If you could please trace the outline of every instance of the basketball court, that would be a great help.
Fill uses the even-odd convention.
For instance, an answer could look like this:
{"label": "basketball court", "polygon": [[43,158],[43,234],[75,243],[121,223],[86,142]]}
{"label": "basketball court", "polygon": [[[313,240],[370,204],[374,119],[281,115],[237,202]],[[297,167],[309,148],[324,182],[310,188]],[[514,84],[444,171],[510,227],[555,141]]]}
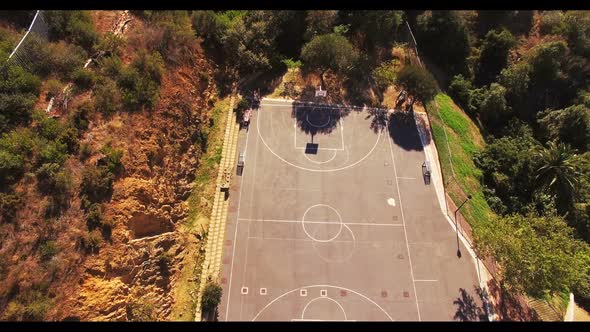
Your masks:
{"label": "basketball court", "polygon": [[421,167],[425,160],[417,130],[408,123],[392,123],[382,130],[374,128],[367,110],[296,104],[282,101],[263,100],[258,111],[253,112],[249,129],[241,132],[239,152],[246,156],[242,175],[234,177],[229,197],[230,201],[223,253],[221,279],[223,297],[218,309],[220,321],[392,321],[453,320],[457,307],[453,302],[459,297],[460,289],[473,290],[479,283],[475,266],[469,257],[458,258],[456,235],[442,214],[434,188],[424,180]]}

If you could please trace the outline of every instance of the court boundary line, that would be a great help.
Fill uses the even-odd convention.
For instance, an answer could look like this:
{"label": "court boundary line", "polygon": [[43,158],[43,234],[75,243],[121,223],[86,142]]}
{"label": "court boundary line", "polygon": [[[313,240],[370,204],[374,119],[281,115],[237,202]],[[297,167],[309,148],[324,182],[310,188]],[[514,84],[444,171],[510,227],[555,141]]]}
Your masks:
{"label": "court boundary line", "polygon": [[[389,146],[391,155],[395,178],[399,202],[400,210],[404,232],[406,245],[408,256],[408,260],[410,267],[410,272],[413,283],[413,286],[418,317],[418,321],[421,321],[421,317],[416,287],[416,282],[414,276],[413,267],[411,257],[411,252],[409,247],[409,243],[405,223],[405,219],[403,211],[403,207],[400,188],[399,187],[398,177],[391,139],[387,139]],[[390,130],[389,126],[389,122],[387,125],[388,132]]]}
{"label": "court boundary line", "polygon": [[351,168],[359,164],[369,157],[373,153],[379,142],[383,133],[382,131],[378,134],[375,143],[371,149],[367,154],[357,161],[353,163],[339,168],[329,169],[312,169],[297,165],[285,159],[278,154],[267,144],[260,131],[260,126],[259,121],[261,112],[259,111],[256,117],[256,127],[258,136],[264,145],[273,155],[286,164],[299,169],[312,172],[320,172],[324,173],[331,172],[335,172]]}
{"label": "court boundary line", "polygon": [[[302,220],[278,219],[268,219],[246,218],[238,218],[237,217],[238,221],[257,222],[264,222],[287,223],[302,223]],[[404,224],[384,223],[370,223],[350,222],[346,222],[342,221],[342,224],[348,225],[365,226],[369,226],[392,227],[400,227]],[[324,221],[307,221],[306,219],[305,223],[318,224],[338,224],[334,222]]]}
{"label": "court boundary line", "polygon": [[363,298],[377,307],[392,321],[395,321],[387,311],[373,300],[367,296],[361,293],[351,289],[344,287],[326,284],[317,284],[313,285],[308,285],[296,288],[286,292],[279,296],[274,299],[268,303],[250,320],[255,321],[260,314],[275,302],[285,296],[298,290],[316,287],[328,287],[342,289],[353,293]]}
{"label": "court boundary line", "polygon": [[[240,192],[238,198],[238,205],[236,213],[236,219],[234,235],[232,254],[232,260],[230,270],[229,280],[228,287],[228,294],[226,308],[225,321],[228,321],[229,309],[232,285],[233,275],[233,270],[235,259],[236,247],[236,242],[239,224],[238,219],[239,221],[239,215],[241,204],[241,200],[243,188],[243,181],[244,177],[242,173],[240,181]],[[250,132],[251,131],[247,130],[245,146],[243,154],[245,158],[248,147],[248,144]]]}
{"label": "court boundary line", "polygon": [[[342,122],[342,118],[338,120],[339,124],[339,127],[337,127],[341,133],[341,148],[322,148],[318,147],[318,151],[322,150],[331,151],[345,151],[344,137],[343,132],[344,130]],[[305,147],[297,146],[297,132],[299,128],[295,122],[294,127],[294,148],[297,149],[301,149],[305,150],[307,148]]]}

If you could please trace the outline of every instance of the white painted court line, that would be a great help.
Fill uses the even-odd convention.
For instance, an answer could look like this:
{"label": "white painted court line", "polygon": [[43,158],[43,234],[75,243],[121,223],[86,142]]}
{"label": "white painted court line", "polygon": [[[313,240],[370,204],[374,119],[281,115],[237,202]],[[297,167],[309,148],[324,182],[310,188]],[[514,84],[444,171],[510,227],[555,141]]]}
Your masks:
{"label": "white painted court line", "polygon": [[[322,287],[335,288],[345,290],[348,292],[353,293],[361,297],[374,305],[378,308],[386,315],[389,320],[394,321],[394,320],[385,309],[378,304],[370,298],[365,295],[361,293],[348,288],[333,285],[323,284],[319,284],[315,285],[308,285],[303,287],[307,288]],[[265,305],[252,319],[254,322],[258,317],[263,312],[274,303],[284,297],[296,291],[301,288],[295,288],[295,289],[288,291],[277,297]]]}
{"label": "white painted court line", "polygon": [[417,282],[438,282],[438,280],[430,279],[417,279],[413,281]]}
{"label": "white painted court line", "polygon": [[[243,269],[242,281],[244,282],[247,268],[248,255],[249,243],[251,241],[246,241],[245,255]],[[256,178],[257,160],[258,146],[259,148],[258,140],[256,140],[255,151],[255,157],[253,165],[253,178]],[[243,304],[244,301],[242,297],[240,307],[240,315],[239,319],[242,320]],[[255,184],[254,186],[254,182],[251,187],[250,197],[254,197],[253,195]],[[251,224],[248,224],[247,237],[251,236],[250,235],[250,228]],[[253,200],[251,200],[250,203],[249,211],[252,211]],[[260,113],[255,116],[259,117]],[[236,244],[234,243],[234,249]]]}
{"label": "white painted court line", "polygon": [[257,123],[256,127],[258,136],[267,149],[276,157],[283,162],[291,166],[299,169],[308,171],[313,172],[334,172],[351,168],[355,166],[363,161],[371,155],[377,146],[383,134],[381,131],[377,136],[377,138],[375,143],[371,149],[365,156],[353,163],[339,168],[331,169],[315,169],[303,167],[295,164],[285,159],[275,152],[267,143],[264,139],[260,131],[260,127],[259,123],[262,112],[258,112],[256,119]]}
{"label": "white painted court line", "polygon": [[[388,138],[387,140],[389,144],[391,156],[393,164],[394,173],[396,180],[396,184],[399,202],[404,232],[408,256],[408,261],[410,265],[410,272],[413,283],[414,292],[415,296],[417,312],[418,316],[418,320],[421,321],[421,316],[417,296],[416,286],[414,276],[410,250],[408,242],[407,232],[405,224],[405,220],[403,210],[401,195],[397,178],[397,173],[395,159],[392,145],[391,138]],[[387,128],[389,132],[389,123]]]}
{"label": "white painted court line", "polygon": [[[238,218],[238,221],[270,222],[281,223],[302,223],[302,220],[292,220],[270,219],[258,219]],[[347,225],[370,226],[387,226],[402,227],[403,224],[379,223],[369,223],[351,222],[347,222],[343,221],[342,223]],[[306,219],[305,223],[316,224],[337,224],[336,222],[324,221],[307,221]]]}
{"label": "white painted court line", "polygon": [[316,319],[291,319],[291,321],[296,322],[304,322],[308,321],[313,322],[356,322],[356,320],[347,319],[345,320],[334,320]]}
{"label": "white painted court line", "polygon": [[412,180],[416,180],[416,178],[414,177],[397,177],[397,179]]}
{"label": "white painted court line", "polygon": [[[243,189],[243,182],[244,174],[242,174],[240,181],[240,192],[238,198],[238,205],[236,215],[236,220],[234,236],[233,242],[232,259],[230,270],[228,289],[228,294],[226,308],[225,320],[228,321],[229,306],[230,302],[232,280],[234,261],[235,263],[236,242],[239,223],[238,224],[241,201],[241,197]],[[248,130],[246,134],[246,139],[244,151],[244,155],[245,157],[248,145],[248,141],[250,130]],[[258,116],[258,114],[255,115]]]}

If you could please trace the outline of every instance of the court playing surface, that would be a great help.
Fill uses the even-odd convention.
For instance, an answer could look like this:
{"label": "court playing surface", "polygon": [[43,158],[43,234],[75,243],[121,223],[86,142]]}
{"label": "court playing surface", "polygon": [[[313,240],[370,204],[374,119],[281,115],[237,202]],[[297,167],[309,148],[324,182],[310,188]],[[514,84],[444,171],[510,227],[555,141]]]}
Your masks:
{"label": "court playing surface", "polygon": [[[241,133],[239,150],[245,154],[245,165],[241,176],[235,176],[230,191],[230,205],[225,236],[221,277],[223,295],[219,310],[219,321],[279,321],[454,320],[461,287],[471,294],[479,283],[476,268],[468,254],[457,257],[458,244],[455,233],[442,214],[434,188],[423,179],[422,167],[425,157],[415,124],[407,121],[394,121],[381,131],[367,111],[292,105],[286,102],[263,100],[260,109],[253,113],[249,130]],[[468,251],[460,244],[463,253]]]}

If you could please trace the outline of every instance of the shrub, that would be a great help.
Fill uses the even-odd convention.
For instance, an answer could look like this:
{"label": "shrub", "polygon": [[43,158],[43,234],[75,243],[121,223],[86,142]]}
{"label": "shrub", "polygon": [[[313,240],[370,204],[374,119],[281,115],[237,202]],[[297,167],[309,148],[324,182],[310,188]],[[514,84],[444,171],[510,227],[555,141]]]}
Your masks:
{"label": "shrub", "polygon": [[46,84],[47,94],[47,100],[57,96],[61,93],[63,89],[63,85],[59,80],[55,79],[49,79]]}
{"label": "shrub", "polygon": [[73,78],[73,73],[84,65],[87,57],[86,53],[82,48],[62,42],[58,43],[48,45],[49,51],[47,62],[49,60],[49,69],[57,74],[62,80],[67,81]]}
{"label": "shrub", "polygon": [[50,240],[41,244],[41,245],[39,249],[40,256],[42,261],[47,261],[49,260],[58,253],[59,249],[56,242],[52,240]]}
{"label": "shrub", "polygon": [[395,67],[395,63],[392,59],[392,61],[383,63],[373,71],[372,75],[376,83],[383,89],[387,88],[389,86],[394,84],[396,76]]}
{"label": "shrub", "polygon": [[61,10],[59,11],[45,11],[45,17],[48,24],[50,35],[52,39],[64,39],[68,41],[81,46],[90,51],[94,45],[98,42],[98,35],[94,28],[91,16],[85,11],[79,11],[69,10],[65,11]]}
{"label": "shrub", "polygon": [[102,165],[106,166],[109,171],[110,172],[115,175],[119,175],[123,169],[123,164],[121,163],[121,159],[123,155],[123,151],[121,149],[115,148],[109,145],[105,145],[101,150],[101,152],[106,155],[98,161],[97,165],[102,167]]}
{"label": "shrub", "polygon": [[86,130],[88,127],[88,116],[92,113],[93,109],[93,105],[91,101],[86,101],[81,104],[74,110],[71,112],[69,120],[72,126],[79,130]]}
{"label": "shrub", "polygon": [[97,203],[92,203],[94,204],[91,204],[87,211],[86,221],[88,229],[91,231],[102,226],[103,221],[102,220],[102,209],[101,205]]}
{"label": "shrub", "polygon": [[123,45],[124,41],[120,36],[118,36],[111,32],[107,32],[104,36],[101,37],[99,43],[95,47],[96,52],[104,52],[105,56],[109,57],[113,55],[118,56],[120,52],[119,53],[119,48]]}
{"label": "shrub", "polygon": [[289,58],[285,59],[281,61],[286,65],[288,69],[294,69],[299,68],[302,66],[302,62],[300,60],[294,61],[293,59]]}
{"label": "shrub", "polygon": [[80,68],[75,71],[72,76],[74,84],[75,84],[79,91],[84,91],[88,90],[92,88],[96,82],[97,78],[95,73],[91,71],[86,69]]}
{"label": "shrub", "polygon": [[12,222],[16,216],[17,211],[21,209],[24,205],[24,197],[20,194],[12,194],[0,193],[0,223],[5,222]]}
{"label": "shrub", "polygon": [[121,60],[118,56],[111,56],[109,57],[105,57],[100,60],[99,67],[102,74],[112,79],[118,79],[123,69],[123,64]]}
{"label": "shrub", "polygon": [[222,288],[217,283],[213,282],[209,282],[205,287],[203,292],[202,299],[202,307],[203,311],[208,311],[213,310],[217,307],[221,300],[222,292]]}
{"label": "shrub", "polygon": [[106,115],[114,113],[122,108],[122,103],[120,91],[115,82],[109,79],[104,79],[103,81],[97,84],[94,90],[94,100],[96,108],[98,111]]}
{"label": "shrub", "polygon": [[[88,166],[83,170],[80,190],[81,196],[90,202],[90,203],[99,202],[107,198],[111,194],[114,177],[112,173],[105,167]],[[83,208],[89,207],[89,205]]]}
{"label": "shrub", "polygon": [[4,150],[0,150],[0,184],[7,185],[11,184],[15,182],[20,178],[24,171],[24,159],[22,156],[13,154],[9,151]]}
{"label": "shrub", "polygon": [[39,157],[38,164],[49,163],[55,163],[61,165],[63,164],[67,157],[67,145],[58,141],[48,141],[41,149]]}
{"label": "shrub", "polygon": [[79,151],[79,156],[81,161],[84,161],[89,158],[92,154],[92,150],[89,144],[85,143],[81,145]]}
{"label": "shrub", "polygon": [[79,247],[87,253],[98,253],[99,249],[102,239],[101,234],[96,230],[84,233],[79,239]]}

